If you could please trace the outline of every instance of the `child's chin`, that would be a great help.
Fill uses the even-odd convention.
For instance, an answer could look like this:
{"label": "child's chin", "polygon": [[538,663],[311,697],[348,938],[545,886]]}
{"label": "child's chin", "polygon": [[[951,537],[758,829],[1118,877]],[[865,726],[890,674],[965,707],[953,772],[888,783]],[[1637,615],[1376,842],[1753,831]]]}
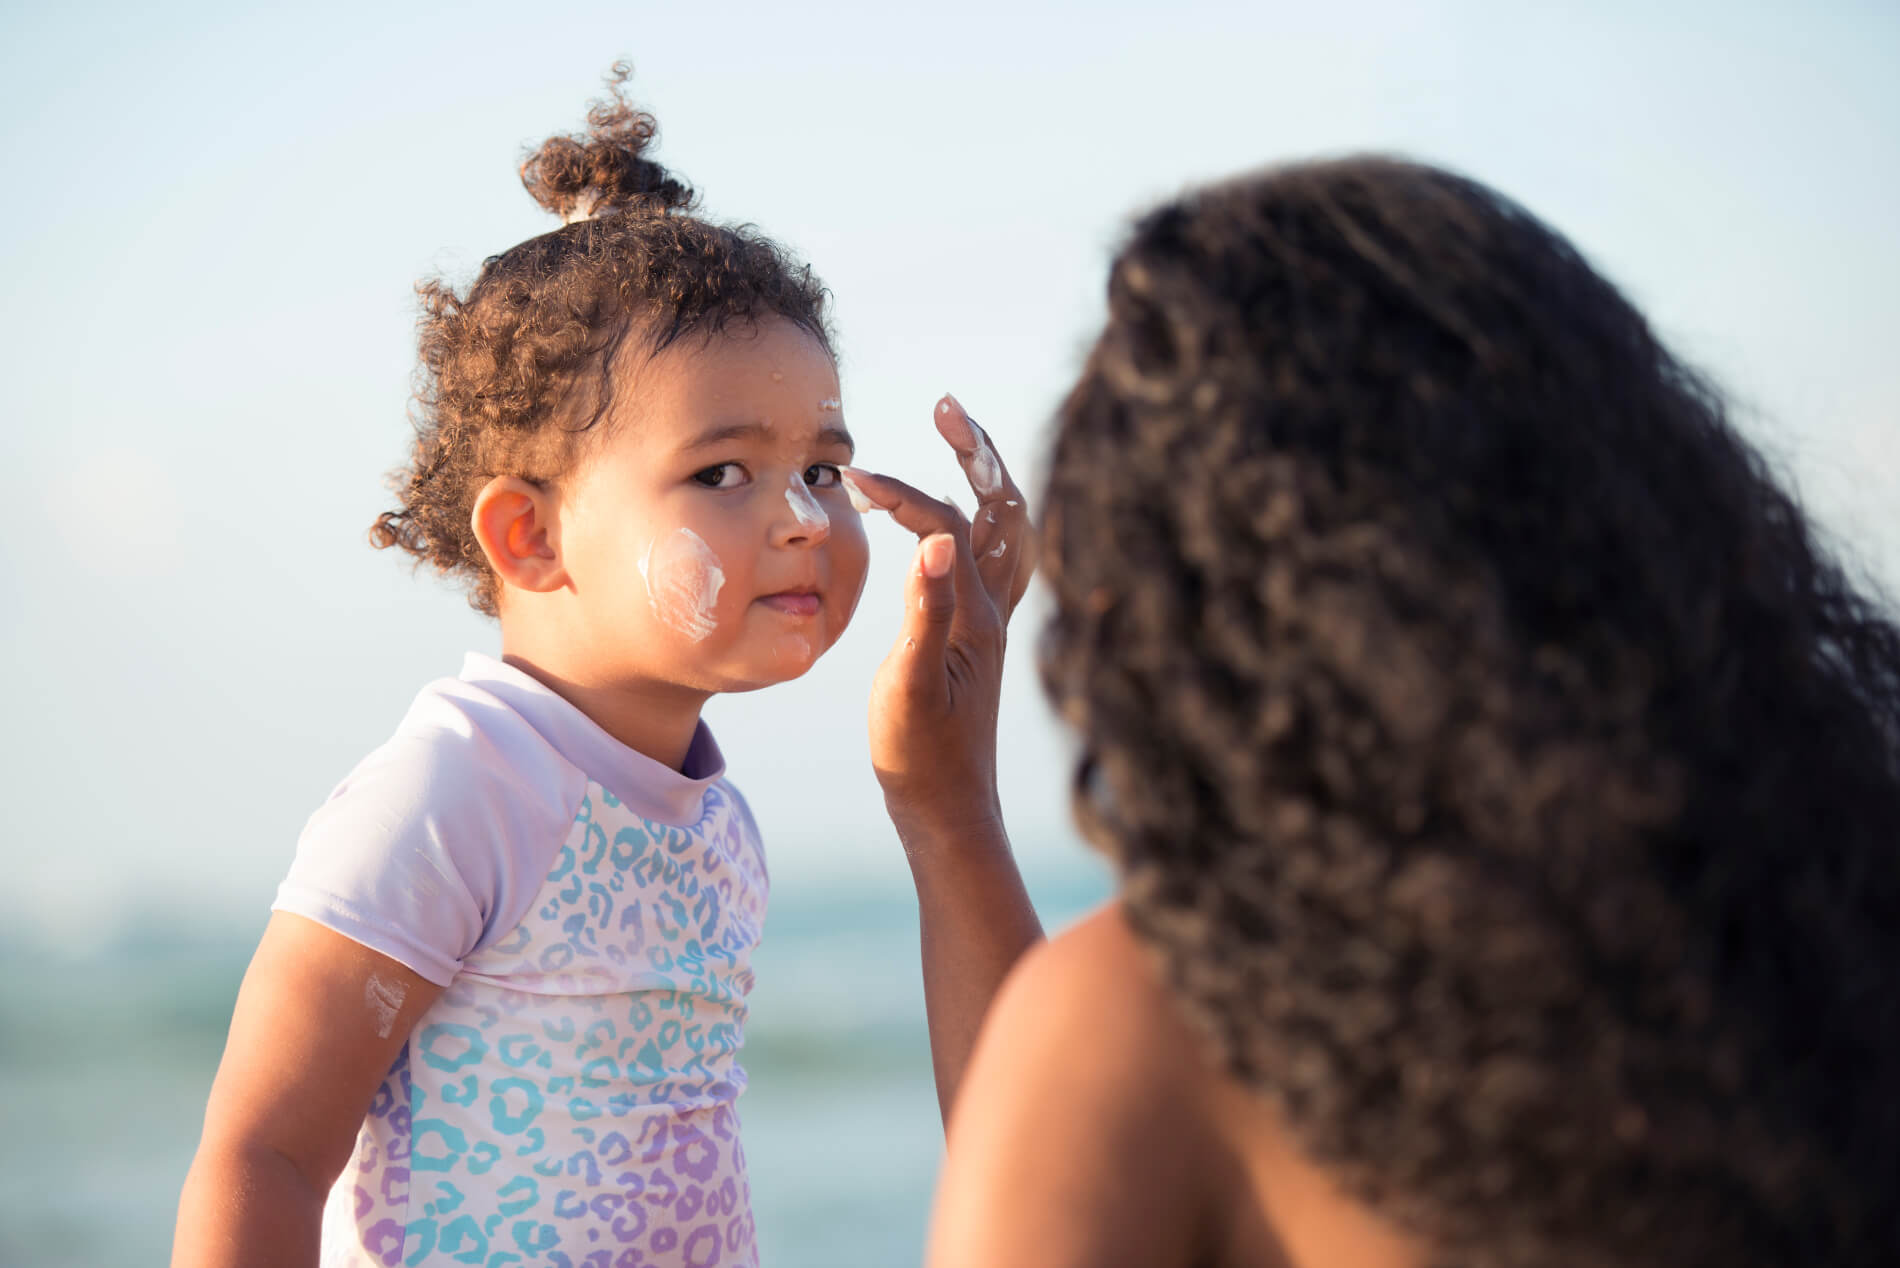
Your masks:
{"label": "child's chin", "polygon": [[748,657],[743,665],[733,666],[727,677],[730,685],[723,686],[722,690],[729,693],[752,691],[794,680],[805,675],[814,665],[823,651],[809,644],[802,648],[795,645],[777,647],[763,656]]}

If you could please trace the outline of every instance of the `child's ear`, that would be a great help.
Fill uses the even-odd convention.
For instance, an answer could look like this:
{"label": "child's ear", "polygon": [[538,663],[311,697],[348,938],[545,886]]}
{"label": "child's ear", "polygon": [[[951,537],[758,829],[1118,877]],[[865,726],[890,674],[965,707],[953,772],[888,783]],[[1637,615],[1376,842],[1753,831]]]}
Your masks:
{"label": "child's ear", "polygon": [[496,476],[477,495],[471,515],[471,528],[491,567],[505,585],[532,592],[548,592],[560,588],[567,580],[554,537],[555,517],[554,499],[548,490],[517,476]]}

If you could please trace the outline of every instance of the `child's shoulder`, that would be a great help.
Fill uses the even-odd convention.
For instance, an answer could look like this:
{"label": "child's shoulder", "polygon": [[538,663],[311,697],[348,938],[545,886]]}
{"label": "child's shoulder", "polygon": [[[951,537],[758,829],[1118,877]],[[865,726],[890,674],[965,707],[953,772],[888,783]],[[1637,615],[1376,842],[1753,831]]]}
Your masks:
{"label": "child's shoulder", "polygon": [[273,907],[311,919],[400,961],[438,984],[447,984],[466,956],[511,927],[536,892],[585,795],[586,778],[497,694],[463,678],[444,678],[424,686],[391,737],[356,765],[307,821]]}
{"label": "child's shoulder", "polygon": [[447,676],[429,683],[420,691],[390,738],[361,760],[330,794],[325,806],[342,800],[379,802],[386,820],[457,813],[493,815],[499,808],[540,806],[564,827],[584,789],[587,778],[521,714],[481,684]]}
{"label": "child's shoulder", "polygon": [[465,678],[441,678],[424,686],[391,736],[356,765],[309,818],[298,841],[298,862],[370,870],[416,859],[435,860],[434,871],[480,880],[473,888],[484,891],[516,871],[538,872],[565,836],[585,795],[587,778],[516,709],[495,692]]}

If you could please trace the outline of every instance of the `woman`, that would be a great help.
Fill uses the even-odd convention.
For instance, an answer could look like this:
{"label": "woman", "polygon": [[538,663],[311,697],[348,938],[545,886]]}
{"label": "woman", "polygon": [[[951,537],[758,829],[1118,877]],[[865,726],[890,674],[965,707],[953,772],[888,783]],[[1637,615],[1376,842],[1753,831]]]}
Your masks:
{"label": "woman", "polygon": [[[1109,320],[1059,418],[1042,521],[1055,608],[1040,651],[1048,694],[1081,740],[1073,793],[1079,823],[1120,872],[1116,902],[1023,958],[998,997],[956,1097],[931,1243],[932,1265],[1725,1265],[1900,1262],[1900,871],[1900,633],[1819,548],[1801,510],[1728,423],[1716,394],[1661,347],[1640,315],[1553,231],[1490,189],[1400,161],[1356,160],[1282,169],[1195,192],[1144,217],[1111,270]],[[911,852],[976,894],[993,882],[1008,933],[935,1021],[981,1012],[982,980],[1022,946],[1020,891],[995,846],[957,857],[952,824],[970,804],[990,815],[999,597],[980,607],[974,655],[954,636],[915,682],[976,668],[964,699],[935,696],[918,724],[886,681],[878,755]],[[921,811],[890,776],[929,759],[966,782]]]}

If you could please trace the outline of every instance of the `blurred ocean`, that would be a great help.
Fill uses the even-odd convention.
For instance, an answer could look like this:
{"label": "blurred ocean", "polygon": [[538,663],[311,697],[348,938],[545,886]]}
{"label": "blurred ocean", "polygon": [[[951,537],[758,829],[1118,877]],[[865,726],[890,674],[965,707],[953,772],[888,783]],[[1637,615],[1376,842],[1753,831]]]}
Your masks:
{"label": "blurred ocean", "polygon": [[[0,1268],[129,1268],[167,1263],[176,1198],[194,1148],[239,981],[265,917],[246,927],[133,924],[109,945],[82,957],[0,942]],[[897,868],[843,887],[781,881],[772,899],[743,1058],[752,1080],[740,1103],[763,1261],[770,1268],[893,1266],[918,1263],[942,1140],[930,1069],[920,978],[914,898]],[[1054,930],[1107,896],[1110,881],[1092,860],[1078,856],[1058,867],[1033,870],[1029,884],[1046,927]]]}

